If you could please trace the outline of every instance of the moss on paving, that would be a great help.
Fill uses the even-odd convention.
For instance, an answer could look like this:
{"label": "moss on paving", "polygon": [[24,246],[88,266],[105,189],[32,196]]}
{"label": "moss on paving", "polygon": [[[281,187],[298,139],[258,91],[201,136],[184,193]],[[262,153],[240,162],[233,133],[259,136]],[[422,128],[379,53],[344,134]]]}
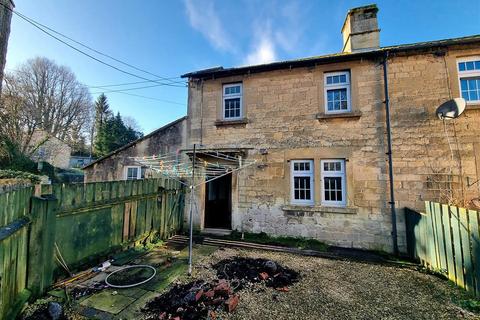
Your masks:
{"label": "moss on paving", "polygon": [[81,302],[81,305],[114,314],[116,314],[120,312],[137,299],[119,294],[113,294],[113,292],[109,290],[105,290],[93,295]]}

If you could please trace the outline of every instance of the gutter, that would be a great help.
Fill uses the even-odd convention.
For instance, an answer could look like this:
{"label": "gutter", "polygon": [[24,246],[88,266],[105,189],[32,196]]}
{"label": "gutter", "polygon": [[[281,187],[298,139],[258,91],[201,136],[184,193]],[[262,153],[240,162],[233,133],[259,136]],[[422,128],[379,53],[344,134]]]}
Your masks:
{"label": "gutter", "polygon": [[387,51],[391,53],[414,54],[418,51],[426,51],[456,45],[463,45],[476,44],[480,43],[480,34],[469,36],[439,40],[389,46],[370,50],[350,53],[336,53],[327,55],[283,61],[279,61],[265,64],[228,68],[218,67],[200,70],[184,74],[180,77],[195,79],[213,79],[231,76],[248,74],[278,70],[306,67],[310,67],[325,64],[343,62],[361,59],[375,58],[381,58]]}
{"label": "gutter", "polygon": [[397,227],[394,190],[393,166],[392,151],[391,125],[390,118],[390,105],[388,89],[388,63],[389,51],[385,51],[383,62],[384,89],[385,99],[384,103],[385,103],[386,122],[387,132],[387,151],[389,167],[390,200],[389,203],[390,204],[392,224],[392,236],[393,250],[395,255],[398,255],[399,251],[398,250]]}

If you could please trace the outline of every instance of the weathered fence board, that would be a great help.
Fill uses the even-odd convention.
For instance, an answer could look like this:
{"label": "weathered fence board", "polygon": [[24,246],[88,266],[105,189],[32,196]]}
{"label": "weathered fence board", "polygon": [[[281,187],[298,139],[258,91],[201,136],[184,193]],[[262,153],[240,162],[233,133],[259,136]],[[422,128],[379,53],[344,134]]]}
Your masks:
{"label": "weathered fence board", "polygon": [[442,273],[459,286],[480,297],[480,251],[479,216],[477,211],[430,202],[426,202],[426,213],[420,213],[407,209],[406,214],[407,245],[409,254],[420,261],[425,266],[435,271]]}
{"label": "weathered fence board", "polygon": [[454,254],[453,250],[451,230],[450,221],[450,212],[447,205],[441,205],[442,219],[445,235],[445,247],[447,262],[447,271],[448,277],[451,281],[456,282],[455,271]]}
{"label": "weathered fence board", "polygon": [[55,271],[61,272],[60,264],[55,261],[55,255],[61,254],[67,265],[73,267],[91,261],[93,257],[104,255],[127,246],[133,246],[141,240],[162,239],[180,230],[183,216],[184,190],[178,182],[161,179],[148,179],[146,180],[102,182],[83,184],[64,184],[42,187],[40,191],[41,197],[35,197],[35,187],[29,187],[0,194],[0,320],[14,318],[23,303],[30,295],[39,296],[53,283]]}
{"label": "weathered fence board", "polygon": [[475,271],[474,278],[478,281],[475,281],[475,292],[480,293],[480,244],[479,225],[478,212],[473,210],[469,210],[468,214],[469,214],[470,239],[472,246],[472,257],[477,259],[477,261],[472,261],[475,267],[474,270]]}

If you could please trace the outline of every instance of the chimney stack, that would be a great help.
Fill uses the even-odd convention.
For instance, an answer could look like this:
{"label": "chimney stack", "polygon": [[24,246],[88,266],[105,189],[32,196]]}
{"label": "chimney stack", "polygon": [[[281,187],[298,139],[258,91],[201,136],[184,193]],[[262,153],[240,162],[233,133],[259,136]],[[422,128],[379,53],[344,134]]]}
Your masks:
{"label": "chimney stack", "polygon": [[376,4],[369,5],[350,9],[347,14],[341,32],[343,36],[343,48],[342,52],[353,52],[364,51],[379,48],[379,40],[380,30],[378,27],[377,15],[378,9]]}

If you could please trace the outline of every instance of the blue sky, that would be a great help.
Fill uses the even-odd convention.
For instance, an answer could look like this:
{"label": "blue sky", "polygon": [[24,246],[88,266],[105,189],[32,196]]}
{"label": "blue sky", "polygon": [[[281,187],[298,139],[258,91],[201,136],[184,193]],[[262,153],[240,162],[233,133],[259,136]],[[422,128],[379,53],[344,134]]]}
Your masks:
{"label": "blue sky", "polygon": [[[220,65],[226,67],[326,54],[340,51],[342,46],[340,31],[346,12],[350,8],[372,3],[371,1],[347,1],[239,0],[218,1],[210,0],[147,0],[137,1],[115,0],[15,0],[17,11],[98,50],[163,77],[176,77],[190,71]],[[464,0],[411,1],[398,0],[394,1],[378,1],[382,46],[480,34],[480,0]],[[141,80],[106,67],[80,54],[42,33],[14,15],[7,57],[7,69],[14,69],[19,63],[36,56],[45,56],[71,68],[79,80],[89,86],[97,86],[137,81]],[[113,110],[137,119],[145,134],[186,114],[187,89],[163,86],[128,92],[175,103],[130,96],[118,93],[106,93]],[[123,68],[147,78],[153,77],[119,65]],[[92,88],[93,99],[97,97],[98,89]]]}

